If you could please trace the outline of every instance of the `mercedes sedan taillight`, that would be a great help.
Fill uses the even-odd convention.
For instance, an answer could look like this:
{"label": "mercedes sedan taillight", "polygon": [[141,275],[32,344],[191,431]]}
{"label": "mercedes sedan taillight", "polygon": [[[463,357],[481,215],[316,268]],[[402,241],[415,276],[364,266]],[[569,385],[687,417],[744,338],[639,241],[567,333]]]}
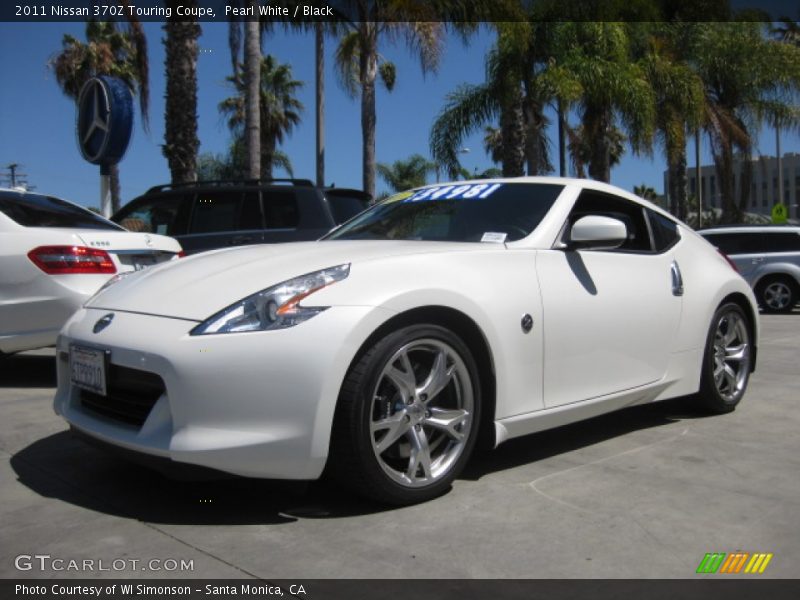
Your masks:
{"label": "mercedes sedan taillight", "polygon": [[116,274],[116,268],[107,252],[99,249],[80,246],[42,246],[31,250],[28,254],[29,259],[47,274]]}

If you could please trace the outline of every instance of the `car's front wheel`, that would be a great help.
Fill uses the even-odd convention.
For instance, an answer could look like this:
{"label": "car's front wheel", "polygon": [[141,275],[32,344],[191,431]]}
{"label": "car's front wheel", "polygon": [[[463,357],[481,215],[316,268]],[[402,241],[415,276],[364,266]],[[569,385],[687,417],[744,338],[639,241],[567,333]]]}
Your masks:
{"label": "car's front wheel", "polygon": [[378,501],[400,505],[425,501],[445,492],[462,469],[474,446],[479,426],[481,387],[477,366],[467,346],[454,332],[436,325],[411,325],[393,332],[378,341],[362,355],[350,369],[341,390],[332,435],[330,465],[333,474],[358,493]]}
{"label": "car's front wheel", "polygon": [[746,315],[738,304],[730,302],[719,307],[715,313],[709,328],[703,362],[699,400],[702,407],[711,412],[719,414],[733,411],[745,393],[752,367],[753,354],[752,341],[752,328]]}
{"label": "car's front wheel", "polygon": [[765,312],[787,312],[791,310],[797,302],[797,287],[794,281],[787,277],[783,276],[775,276],[764,279],[757,287],[757,294],[759,303]]}

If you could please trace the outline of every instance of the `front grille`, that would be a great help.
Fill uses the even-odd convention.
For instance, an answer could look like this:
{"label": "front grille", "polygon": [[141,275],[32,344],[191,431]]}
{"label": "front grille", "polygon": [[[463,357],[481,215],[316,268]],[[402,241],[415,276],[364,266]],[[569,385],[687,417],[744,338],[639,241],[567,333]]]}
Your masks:
{"label": "front grille", "polygon": [[153,373],[111,364],[108,369],[107,395],[103,396],[87,390],[80,390],[80,399],[82,407],[92,412],[117,421],[137,426],[142,426],[159,397],[165,392],[165,386],[162,378]]}

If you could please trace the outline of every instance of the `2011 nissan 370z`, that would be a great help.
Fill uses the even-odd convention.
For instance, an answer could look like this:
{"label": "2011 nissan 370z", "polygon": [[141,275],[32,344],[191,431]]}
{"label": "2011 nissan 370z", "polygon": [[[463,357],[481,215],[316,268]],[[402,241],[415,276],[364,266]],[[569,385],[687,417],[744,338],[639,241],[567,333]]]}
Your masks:
{"label": "2011 nissan 370z", "polygon": [[758,326],[756,302],[748,285],[716,249],[669,214],[633,195],[601,183],[573,179],[523,178],[437,184],[398,194],[366,210],[319,241],[219,250],[158,266],[124,278],[97,294],[66,324],[58,341],[58,387],[54,409],[82,434],[136,453],[246,476],[283,479],[315,479],[326,470],[363,495],[396,505],[421,501],[445,492],[466,463],[479,437],[494,443],[633,405],[691,394],[699,409],[720,413],[732,411],[742,398],[755,363]]}

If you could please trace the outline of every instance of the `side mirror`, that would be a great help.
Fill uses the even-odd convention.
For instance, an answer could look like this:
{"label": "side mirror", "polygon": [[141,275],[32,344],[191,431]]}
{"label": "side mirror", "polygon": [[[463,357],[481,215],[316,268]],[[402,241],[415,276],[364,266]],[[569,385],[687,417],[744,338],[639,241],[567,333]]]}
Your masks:
{"label": "side mirror", "polygon": [[574,250],[579,249],[605,250],[618,248],[627,240],[627,227],[622,221],[610,217],[589,215],[578,219],[571,228],[569,236],[568,249]]}

